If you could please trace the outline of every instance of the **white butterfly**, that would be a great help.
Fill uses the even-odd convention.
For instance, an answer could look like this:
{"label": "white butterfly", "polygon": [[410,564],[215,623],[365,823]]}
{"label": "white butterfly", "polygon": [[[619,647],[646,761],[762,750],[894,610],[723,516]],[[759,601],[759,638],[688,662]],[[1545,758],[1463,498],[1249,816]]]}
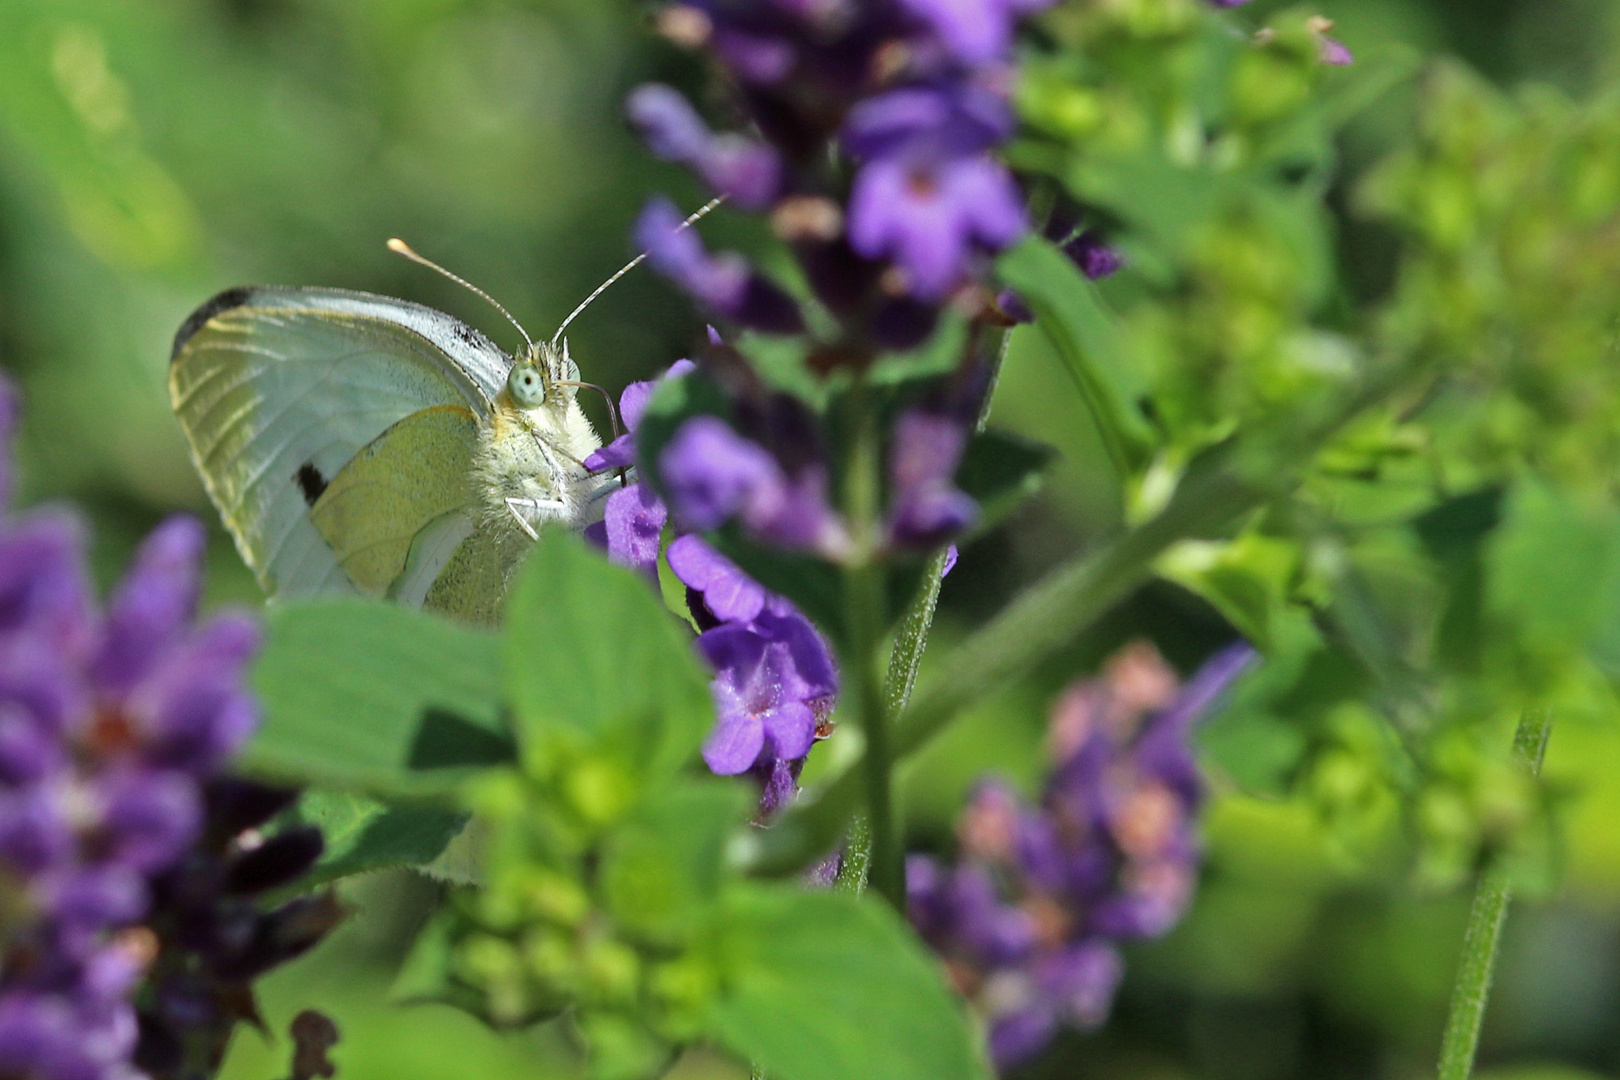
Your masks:
{"label": "white butterfly", "polygon": [[493,622],[508,573],[529,542],[548,521],[579,528],[600,515],[600,499],[616,480],[590,475],[581,463],[602,442],[577,403],[578,371],[564,347],[541,342],[511,357],[478,331],[445,314],[406,301],[342,290],[267,287],[228,289],[197,309],[177,333],[170,369],[171,400],[209,493],[262,587],[276,598],[349,591],[428,606],[482,622]]}
{"label": "white butterfly", "polygon": [[[529,543],[551,522],[577,529],[597,520],[617,477],[591,474],[582,463],[602,442],[576,400],[582,384],[561,333],[598,295],[646,257],[638,256],[577,305],[550,341],[538,343],[489,295],[395,241],[390,248],[444,274],[488,300],[523,334],[526,349],[510,356],[483,334],[447,314],[403,300],[337,289],[258,287],[228,289],[201,306],[179,328],[171,357],[169,395],[206,488],[248,564],[271,597],[286,598],[337,592],[385,597],[482,623],[497,622],[508,577]],[[686,219],[688,227],[720,203],[717,198]]]}

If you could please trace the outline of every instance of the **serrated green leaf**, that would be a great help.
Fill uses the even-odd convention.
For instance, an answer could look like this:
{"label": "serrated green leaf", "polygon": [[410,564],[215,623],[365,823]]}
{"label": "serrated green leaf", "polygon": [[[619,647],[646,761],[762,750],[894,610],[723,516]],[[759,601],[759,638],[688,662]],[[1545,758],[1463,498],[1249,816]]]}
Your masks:
{"label": "serrated green leaf", "polygon": [[1148,392],[1146,378],[1130,357],[1111,314],[1105,309],[1095,287],[1066,256],[1047,241],[1031,237],[1004,254],[996,263],[1000,279],[1016,290],[1036,315],[1036,324],[1055,347],[1093,415],[1102,438],[1123,476],[1143,464],[1156,438],[1139,405]]}
{"label": "serrated green leaf", "polygon": [[727,989],[711,1008],[709,1026],[714,1038],[776,1080],[985,1080],[992,1076],[960,1001],[944,982],[943,971],[897,915],[874,898],[780,886],[740,888],[727,906],[720,949]]}
{"label": "serrated green leaf", "polygon": [[512,760],[512,746],[502,719],[497,639],[493,635],[395,605],[352,599],[274,606],[268,611],[268,640],[251,677],[263,707],[264,720],[246,755],[248,767],[333,788],[408,795],[448,792],[479,768]]}
{"label": "serrated green leaf", "polygon": [[637,764],[668,772],[687,762],[712,724],[713,714],[705,676],[694,653],[689,633],[665,609],[652,583],[630,570],[613,564],[577,536],[554,531],[537,544],[519,574],[507,605],[502,653],[503,680],[515,712],[519,741],[540,747],[552,733],[596,743],[609,738],[621,744],[626,730],[636,728]]}
{"label": "serrated green leaf", "polygon": [[311,872],[311,884],[393,866],[418,866],[436,861],[466,824],[468,814],[440,806],[416,803],[392,804],[358,794],[311,789],[303,794],[291,817],[297,823],[319,827],[326,845],[322,857]]}

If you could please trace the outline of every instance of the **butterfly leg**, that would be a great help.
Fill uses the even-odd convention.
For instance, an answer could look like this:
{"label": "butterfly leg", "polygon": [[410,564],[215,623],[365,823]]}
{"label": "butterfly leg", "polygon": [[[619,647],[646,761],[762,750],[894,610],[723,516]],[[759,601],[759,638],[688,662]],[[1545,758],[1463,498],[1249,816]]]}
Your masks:
{"label": "butterfly leg", "polygon": [[569,507],[561,501],[511,497],[507,497],[505,501],[506,506],[526,534],[533,540],[539,539],[535,524],[546,519],[565,515]]}

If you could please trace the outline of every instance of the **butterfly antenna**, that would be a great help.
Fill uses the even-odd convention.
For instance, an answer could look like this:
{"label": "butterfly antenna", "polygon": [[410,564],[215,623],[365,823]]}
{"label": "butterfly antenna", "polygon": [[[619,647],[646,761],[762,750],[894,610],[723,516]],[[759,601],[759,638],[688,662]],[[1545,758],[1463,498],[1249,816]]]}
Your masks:
{"label": "butterfly antenna", "polygon": [[386,245],[389,250],[425,267],[435,271],[481,297],[502,314],[518,330],[532,354],[534,343],[523,327],[502,305],[486,292],[454,273],[414,251],[406,242],[398,238],[390,238]]}
{"label": "butterfly antenna", "polygon": [[[551,344],[555,346],[568,326],[580,314],[599,296],[606,290],[647,258],[647,254],[644,252],[637,255],[594,290],[564,319],[551,340]],[[726,196],[722,195],[713,199],[686,218],[678,229],[684,229],[692,226],[725,201]]]}

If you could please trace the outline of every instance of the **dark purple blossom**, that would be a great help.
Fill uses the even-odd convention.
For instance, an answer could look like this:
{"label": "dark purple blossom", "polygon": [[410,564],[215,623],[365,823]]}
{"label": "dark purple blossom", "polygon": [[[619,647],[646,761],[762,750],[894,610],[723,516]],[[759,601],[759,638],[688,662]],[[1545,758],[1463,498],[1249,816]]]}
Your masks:
{"label": "dark purple blossom", "polygon": [[1099,231],[1095,229],[1085,229],[1063,244],[1062,249],[1090,280],[1097,280],[1111,276],[1123,267],[1124,261],[1118,250],[1106,243]]}
{"label": "dark purple blossom", "polygon": [[1190,743],[1192,724],[1256,655],[1241,643],[1218,653],[1184,688],[1149,646],[1131,646],[1112,661],[1103,680],[1079,683],[1064,694],[1052,713],[1051,742],[1056,762],[1038,805],[1030,805],[1004,784],[984,782],[975,791],[959,825],[960,861],[951,867],[917,855],[908,862],[909,915],[918,932],[939,952],[958,987],[972,1000],[988,1024],[991,1056],[1005,1070],[1036,1055],[1061,1027],[1093,1029],[1106,1019],[1122,971],[1117,942],[1163,935],[1182,917],[1197,880],[1196,814],[1204,795]]}
{"label": "dark purple blossom", "polygon": [[987,157],[975,156],[939,161],[891,159],[873,161],[860,168],[851,196],[848,233],[852,248],[868,258],[889,258],[906,274],[907,290],[922,299],[943,300],[969,271],[968,257],[977,248],[998,251],[1020,238],[1026,227],[1021,195],[1005,167]]}

